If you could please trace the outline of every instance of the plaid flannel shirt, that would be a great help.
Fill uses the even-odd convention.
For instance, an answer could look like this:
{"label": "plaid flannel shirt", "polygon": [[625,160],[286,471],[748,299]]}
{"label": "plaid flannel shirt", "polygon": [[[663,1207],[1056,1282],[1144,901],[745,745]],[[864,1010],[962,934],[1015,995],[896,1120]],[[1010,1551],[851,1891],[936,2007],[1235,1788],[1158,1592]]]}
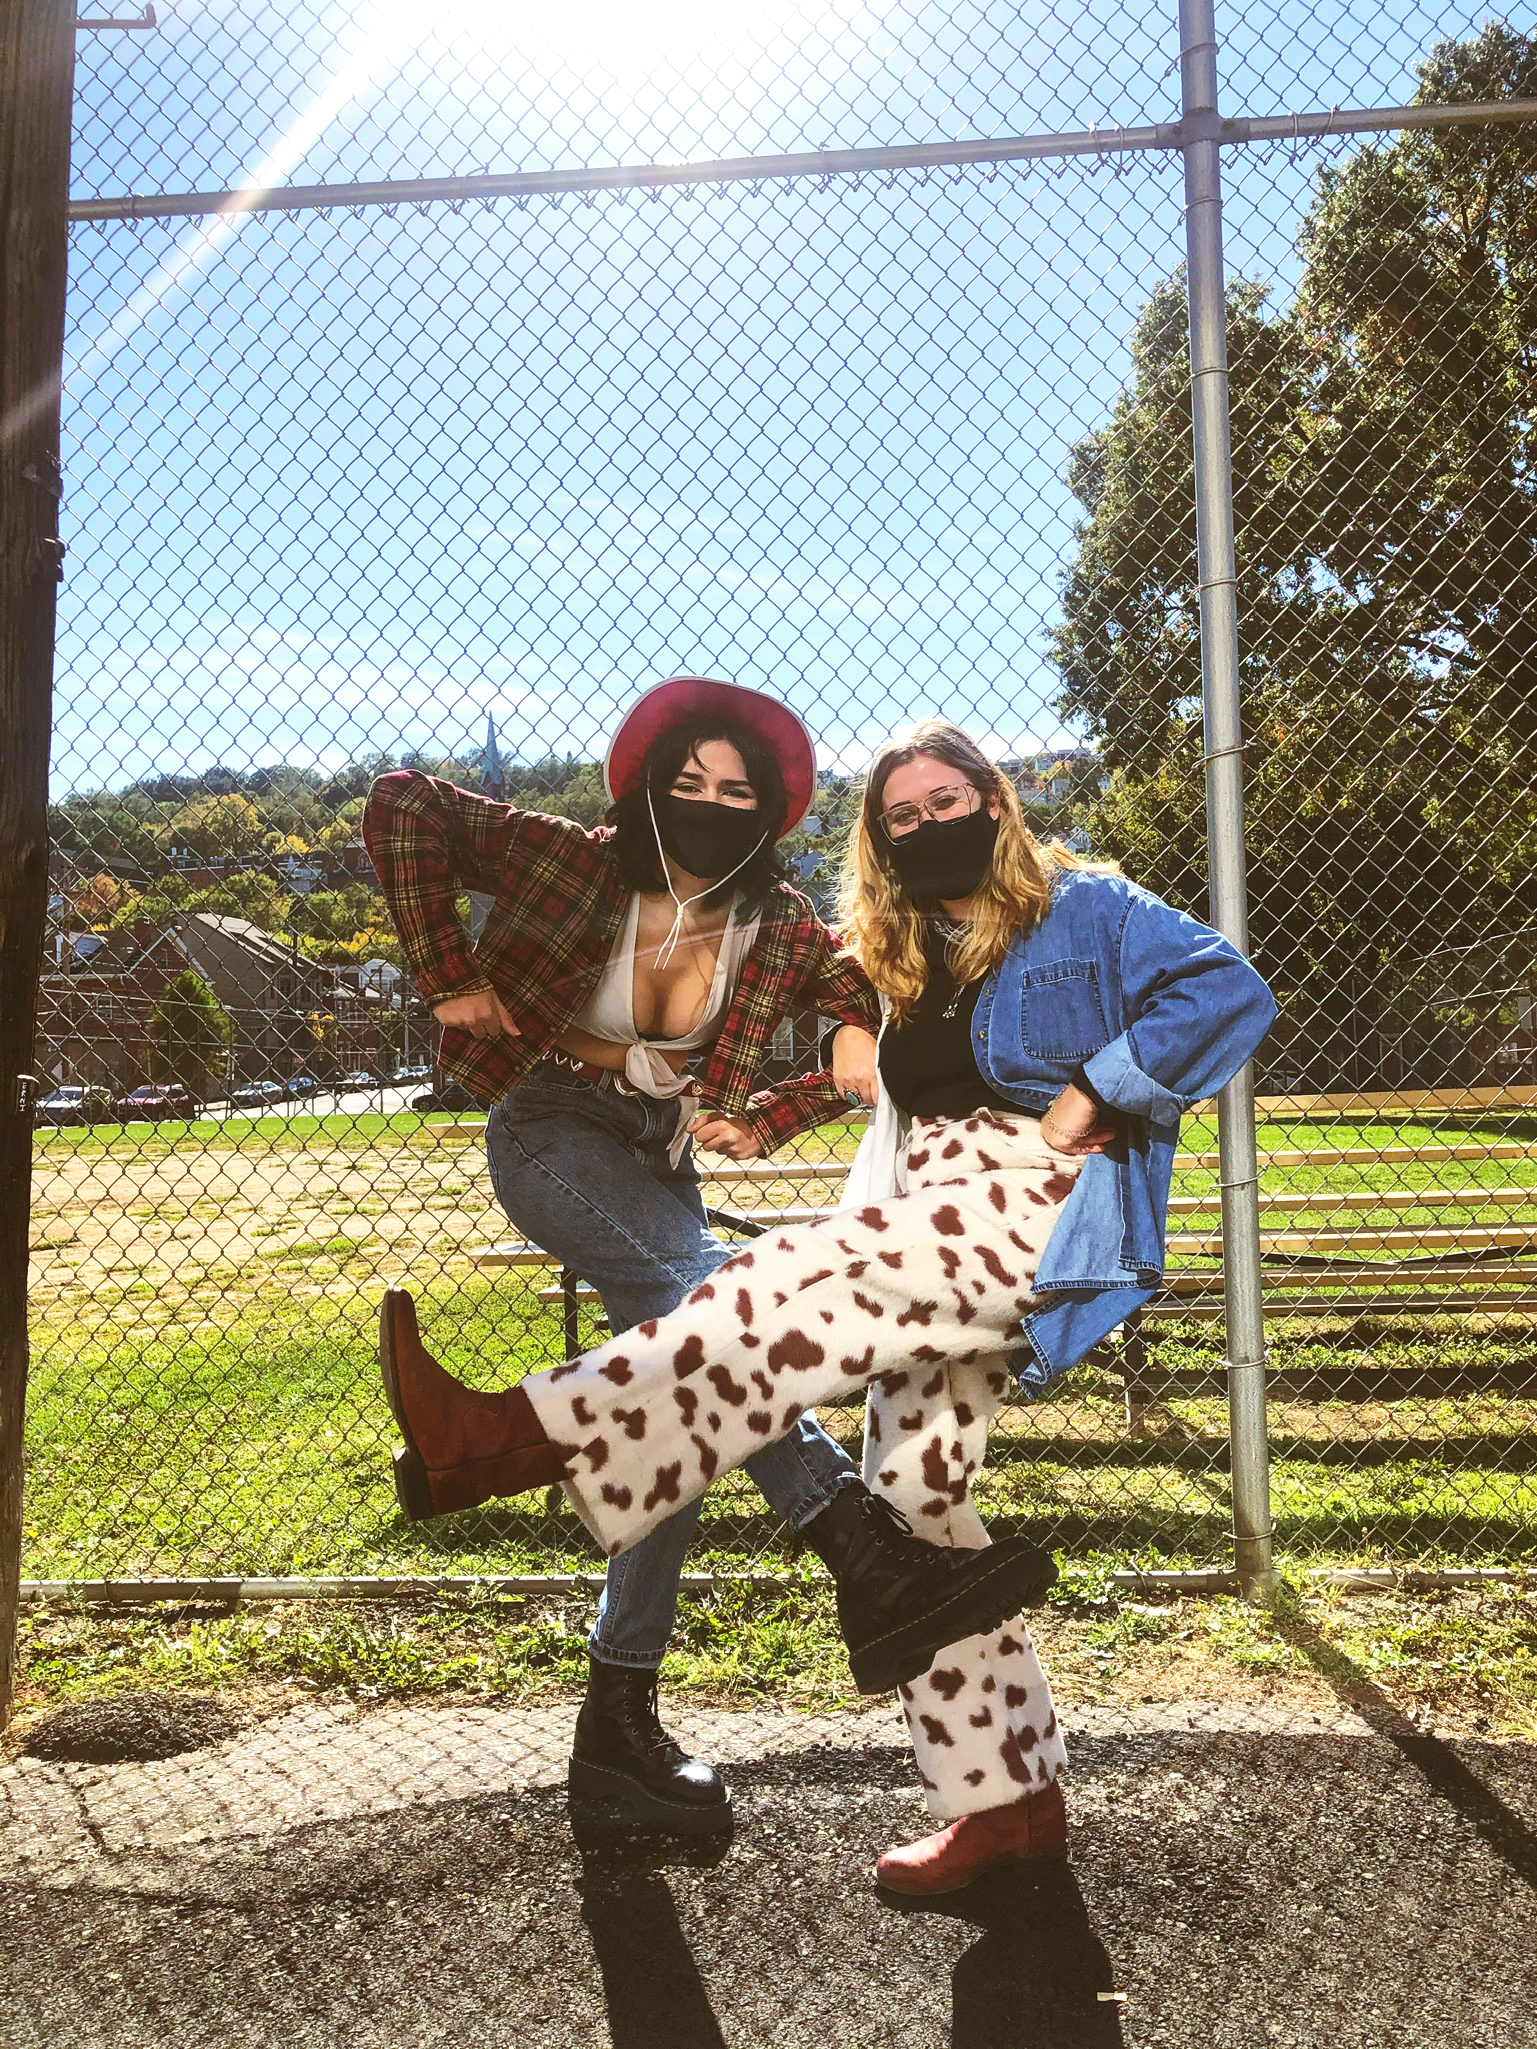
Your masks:
{"label": "plaid flannel shirt", "polygon": [[[481,1100],[494,1103],[538,1063],[580,1012],[608,962],[629,898],[614,857],[612,832],[498,803],[413,769],[388,773],[373,784],[363,820],[363,835],[412,976],[426,1001],[493,990],[520,1026],[519,1036],[485,1040],[445,1027],[437,1063]],[[880,1020],[877,997],[861,970],[801,895],[780,884],[770,892],[730,1005],[700,1077],[700,1104],[746,1123],[765,1152],[845,1108],[826,1069],[754,1092],[752,1084],[778,1021],[800,1007],[875,1031]],[[472,947],[455,900],[467,890],[493,898],[480,940]]]}

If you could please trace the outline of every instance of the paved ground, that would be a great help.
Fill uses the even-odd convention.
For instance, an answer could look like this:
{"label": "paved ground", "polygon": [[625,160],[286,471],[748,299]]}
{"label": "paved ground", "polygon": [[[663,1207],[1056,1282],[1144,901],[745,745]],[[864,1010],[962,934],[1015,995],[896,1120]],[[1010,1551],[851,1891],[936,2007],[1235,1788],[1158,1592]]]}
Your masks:
{"label": "paved ground", "polygon": [[1042,1879],[1000,1878],[935,1910],[901,1913],[874,1895],[867,1870],[881,1846],[922,1830],[908,1759],[890,1711],[831,1719],[702,1711],[678,1718],[692,1738],[728,1760],[738,1805],[734,1841],[708,1850],[573,1840],[560,1789],[570,1710],[390,1707],[365,1714],[318,1704],[251,1726],[212,1748],[151,1764],[65,1765],[24,1757],[0,1772],[0,2040],[7,2049],[320,2049],[588,2049],[941,2049],[1282,2049],[1524,2049],[1537,2043],[1537,1747],[1444,1741],[1387,1715],[1279,1721],[1252,1711],[1143,1708],[1134,1719],[1080,1721],[1073,1750],[1073,1867]]}

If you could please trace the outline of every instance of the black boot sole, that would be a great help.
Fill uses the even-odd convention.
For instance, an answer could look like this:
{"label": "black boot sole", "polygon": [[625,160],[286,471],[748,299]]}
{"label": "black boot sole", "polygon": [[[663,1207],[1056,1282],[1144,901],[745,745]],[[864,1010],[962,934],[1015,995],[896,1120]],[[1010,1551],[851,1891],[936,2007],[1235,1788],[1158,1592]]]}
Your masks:
{"label": "black boot sole", "polygon": [[1033,1547],[1001,1543],[975,1555],[983,1564],[970,1584],[957,1589],[948,1600],[880,1638],[848,1651],[856,1689],[862,1694],[884,1694],[923,1676],[948,1645],[997,1629],[1028,1607],[1040,1604],[1059,1574],[1054,1559]]}
{"label": "black boot sole", "polygon": [[410,1447],[402,1446],[393,1453],[393,1477],[397,1501],[404,1516],[410,1521],[421,1521],[433,1518],[437,1512],[432,1505],[426,1469],[418,1453]]}
{"label": "black boot sole", "polygon": [[733,1812],[729,1793],[723,1800],[705,1805],[675,1802],[651,1792],[626,1773],[573,1757],[570,1764],[568,1789],[571,1817],[577,1824],[691,1835],[719,1834],[733,1828]]}

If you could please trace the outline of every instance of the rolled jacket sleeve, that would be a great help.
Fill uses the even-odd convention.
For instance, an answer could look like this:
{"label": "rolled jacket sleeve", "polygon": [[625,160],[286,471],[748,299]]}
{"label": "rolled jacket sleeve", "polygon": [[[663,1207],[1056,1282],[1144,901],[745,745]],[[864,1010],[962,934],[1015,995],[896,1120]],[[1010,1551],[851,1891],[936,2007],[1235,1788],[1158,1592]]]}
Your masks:
{"label": "rolled jacket sleeve", "polygon": [[1187,1108],[1221,1088],[1254,1053],[1275,1019],[1277,1007],[1268,986],[1232,943],[1219,933],[1140,889],[1131,900],[1121,934],[1120,965],[1127,1029],[1083,1063],[1083,1071],[1096,1092],[1113,1108],[1156,1124],[1174,1124]]}

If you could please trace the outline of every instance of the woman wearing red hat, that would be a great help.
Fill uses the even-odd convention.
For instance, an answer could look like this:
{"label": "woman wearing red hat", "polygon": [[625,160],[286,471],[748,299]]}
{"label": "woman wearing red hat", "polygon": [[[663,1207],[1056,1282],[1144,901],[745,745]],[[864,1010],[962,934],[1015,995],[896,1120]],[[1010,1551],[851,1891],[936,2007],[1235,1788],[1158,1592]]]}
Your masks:
{"label": "woman wearing red hat", "polygon": [[[843,1388],[868,1387],[864,1467],[880,1509],[922,1531],[935,1555],[983,1562],[996,1554],[973,1498],[992,1420],[1014,1384],[1037,1396],[1152,1295],[1161,1276],[1170,1178],[1182,1112],[1220,1087],[1258,1047],[1277,1008],[1263,981],[1228,939],[1118,875],[1032,837],[1013,786],[966,733],[935,719],[882,747],[872,766],[846,867],[845,932],[887,1006],[879,1053],[880,1100],[837,1215],[777,1230],[736,1253],[674,1311],[495,1395],[462,1389],[422,1350],[406,1317],[386,1319],[385,1389],[424,1479],[476,1446],[485,1477],[509,1495],[557,1480],[609,1556],[621,1556],[665,1515]],[[885,1886],[917,1895],[952,1891],[1001,1861],[1059,1854],[1066,1844],[1062,1738],[1045,1675],[1018,1610],[1041,1598],[1056,1568],[1040,1553],[1038,1573],[1020,1573],[1013,1610],[928,1656],[890,1623],[903,1706],[936,1830],[885,1852],[876,1869]]]}
{"label": "woman wearing red hat", "polygon": [[[669,1313],[730,1255],[707,1227],[690,1142],[739,1160],[764,1153],[854,1101],[873,1101],[877,1000],[867,978],[781,874],[776,845],[808,813],[816,778],[811,740],[802,722],[780,702],[726,682],[680,677],[649,691],[621,721],[604,767],[612,808],[600,829],[517,809],[412,770],[389,773],[373,785],[363,831],[410,970],[444,1028],[439,1065],[492,1106],[486,1139],[493,1186],[514,1226],[597,1288],[616,1333]],[[1001,1620],[1038,1564],[1005,1545],[985,1559],[916,1542],[864,1486],[851,1462],[809,1413],[746,1464],[771,1506],[830,1565],[857,1678],[866,1691],[886,1690],[917,1657]],[[590,1677],[572,1760],[572,1794],[619,1820],[671,1828],[716,1829],[730,1817],[728,1791],[709,1764],[686,1757],[657,1720],[656,1674],[675,1616],[679,1572],[700,1511],[695,1501],[612,1562],[590,1647]],[[430,1473],[411,1449],[396,1455],[396,1490],[413,1518],[469,1508],[500,1492],[501,1476],[468,1439],[455,1456],[450,1382]],[[797,1008],[838,1018],[833,1070],[757,1091],[753,1083],[778,1021]],[[410,1296],[395,1292],[385,1307],[385,1351],[417,1344]],[[493,897],[479,944],[472,948],[455,908],[465,890]]]}

